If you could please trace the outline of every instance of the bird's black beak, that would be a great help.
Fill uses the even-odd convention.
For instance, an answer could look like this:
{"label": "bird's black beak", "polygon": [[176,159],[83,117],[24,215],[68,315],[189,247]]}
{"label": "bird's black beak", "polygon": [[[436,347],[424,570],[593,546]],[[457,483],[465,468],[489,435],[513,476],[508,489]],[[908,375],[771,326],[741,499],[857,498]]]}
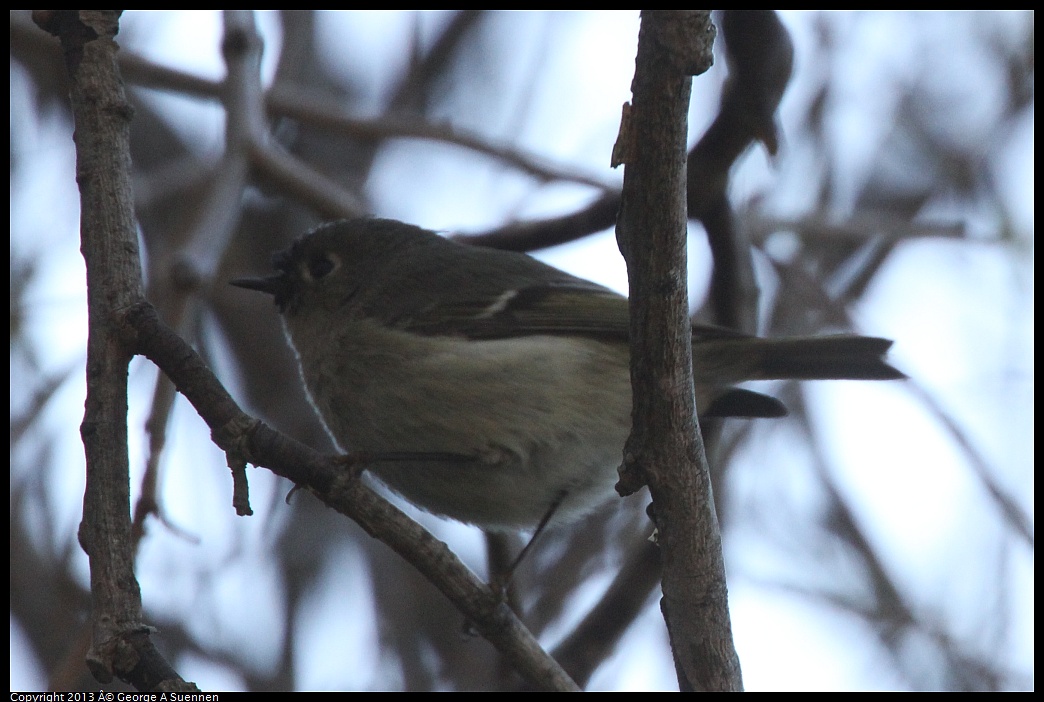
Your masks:
{"label": "bird's black beak", "polygon": [[230,281],[231,285],[268,294],[273,296],[275,304],[281,313],[285,312],[292,293],[293,284],[290,276],[283,274],[278,274],[267,277],[261,278],[241,278]]}
{"label": "bird's black beak", "polygon": [[285,289],[285,276],[280,274],[262,278],[240,278],[229,281],[230,285],[246,289],[253,290],[277,296]]}

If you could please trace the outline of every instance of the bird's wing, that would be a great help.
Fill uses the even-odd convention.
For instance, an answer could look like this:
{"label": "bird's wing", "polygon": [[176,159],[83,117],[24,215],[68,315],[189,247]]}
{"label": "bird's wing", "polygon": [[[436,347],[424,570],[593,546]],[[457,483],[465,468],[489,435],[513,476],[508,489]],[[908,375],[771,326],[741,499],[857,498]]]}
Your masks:
{"label": "bird's wing", "polygon": [[476,339],[489,339],[536,335],[578,335],[626,342],[628,335],[628,304],[626,298],[599,286],[580,282],[531,286],[512,289],[494,294],[444,301],[393,320],[396,327],[427,335],[450,335]]}

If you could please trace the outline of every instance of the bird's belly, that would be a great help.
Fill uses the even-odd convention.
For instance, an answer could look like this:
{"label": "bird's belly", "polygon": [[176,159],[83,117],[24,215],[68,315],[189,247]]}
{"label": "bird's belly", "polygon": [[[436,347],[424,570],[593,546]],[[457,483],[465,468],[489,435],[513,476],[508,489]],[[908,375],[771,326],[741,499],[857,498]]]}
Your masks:
{"label": "bird's belly", "polygon": [[[433,337],[406,345],[390,343],[364,347],[344,339],[338,358],[300,359],[310,395],[338,445],[346,451],[452,453],[464,458],[377,462],[371,472],[411,502],[428,511],[492,529],[514,529],[535,526],[556,502],[555,523],[577,519],[611,497],[630,422],[630,388],[625,347],[566,337],[534,336],[521,338],[480,341]],[[332,374],[346,382],[333,384],[308,381]],[[389,354],[387,348],[410,348],[410,354]],[[323,368],[306,368],[310,364],[324,364]],[[404,334],[393,329],[381,333]]]}

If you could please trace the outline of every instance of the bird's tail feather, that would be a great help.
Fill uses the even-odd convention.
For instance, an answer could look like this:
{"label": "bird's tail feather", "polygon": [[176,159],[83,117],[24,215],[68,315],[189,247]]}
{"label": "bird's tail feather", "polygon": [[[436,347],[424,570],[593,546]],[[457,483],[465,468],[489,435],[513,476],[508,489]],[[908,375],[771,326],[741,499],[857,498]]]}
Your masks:
{"label": "bird's tail feather", "polygon": [[884,358],[893,341],[887,339],[854,335],[832,335],[832,336],[771,339],[736,336],[693,341],[694,373],[698,383],[701,377],[715,378],[717,382],[732,383],[747,380],[792,379],[807,380],[818,379],[888,380],[906,378],[905,374],[890,365]]}

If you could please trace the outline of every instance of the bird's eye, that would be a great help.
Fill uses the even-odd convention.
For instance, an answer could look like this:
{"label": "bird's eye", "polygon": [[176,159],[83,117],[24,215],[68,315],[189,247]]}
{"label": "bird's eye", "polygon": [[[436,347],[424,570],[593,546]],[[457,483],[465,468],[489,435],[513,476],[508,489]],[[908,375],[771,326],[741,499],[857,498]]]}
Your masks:
{"label": "bird's eye", "polygon": [[326,254],[313,256],[308,262],[308,272],[313,280],[319,280],[323,278],[333,271],[336,267],[336,261],[330,256]]}

